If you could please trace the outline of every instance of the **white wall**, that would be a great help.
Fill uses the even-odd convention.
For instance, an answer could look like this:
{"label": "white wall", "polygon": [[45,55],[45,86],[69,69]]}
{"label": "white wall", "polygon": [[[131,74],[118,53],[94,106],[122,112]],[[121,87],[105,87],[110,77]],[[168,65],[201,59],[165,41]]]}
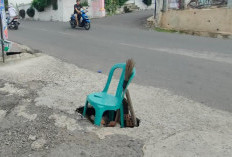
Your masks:
{"label": "white wall", "polygon": [[74,0],[60,0],[64,3],[62,5],[63,9],[62,7],[63,18],[62,21],[66,22],[70,20],[71,14],[73,14],[74,10],[74,5],[76,1]]}
{"label": "white wall", "polygon": [[22,4],[27,4],[32,2],[32,0],[8,0],[9,5],[10,4],[13,4],[15,7],[17,3],[17,5]]}
{"label": "white wall", "polygon": [[[58,10],[54,10],[53,11],[52,6],[48,8],[44,9],[46,10],[42,12],[38,12],[35,8],[35,16],[32,18],[30,18],[26,13],[26,17],[24,18],[29,19],[37,20],[46,21],[63,21],[62,6],[63,5],[59,5],[60,1],[60,0],[58,2]],[[31,5],[32,4],[28,4],[24,5],[19,5],[18,9],[20,9],[18,10],[24,9],[26,12],[27,10]]]}
{"label": "white wall", "polygon": [[59,5],[59,0],[58,2],[58,8],[57,10],[53,10],[52,6],[49,6],[51,7],[44,9],[46,10],[42,12],[38,12],[35,8],[36,12],[34,18],[35,20],[48,21],[62,21],[63,19],[62,11],[63,10],[59,9],[63,7]]}
{"label": "white wall", "polygon": [[[54,10],[53,11],[52,6],[48,8],[45,8],[45,11],[41,12],[38,12],[35,8],[35,16],[32,18],[26,15],[26,19],[40,20],[43,21],[61,21],[66,22],[70,20],[71,14],[73,14],[74,10],[74,8],[75,0],[58,0],[58,10]],[[18,8],[19,10],[24,9],[26,11],[32,5],[30,4],[20,4]],[[91,18],[92,16],[90,15],[92,15],[90,11],[88,14]],[[90,1],[91,3],[91,0]]]}

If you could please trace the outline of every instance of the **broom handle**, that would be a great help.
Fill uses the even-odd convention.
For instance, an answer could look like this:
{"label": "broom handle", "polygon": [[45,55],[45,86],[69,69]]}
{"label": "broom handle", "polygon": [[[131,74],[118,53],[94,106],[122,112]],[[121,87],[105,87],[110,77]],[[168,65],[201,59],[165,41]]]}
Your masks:
{"label": "broom handle", "polygon": [[131,113],[132,119],[134,126],[137,126],[137,122],[134,110],[132,104],[131,98],[129,92],[128,88],[126,91],[126,95],[128,103],[128,106]]}

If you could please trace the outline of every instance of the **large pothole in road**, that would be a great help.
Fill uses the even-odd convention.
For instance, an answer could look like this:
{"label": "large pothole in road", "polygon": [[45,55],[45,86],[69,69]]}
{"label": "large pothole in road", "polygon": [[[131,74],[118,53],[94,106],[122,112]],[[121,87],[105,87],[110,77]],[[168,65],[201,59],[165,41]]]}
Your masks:
{"label": "large pothole in road", "polygon": [[21,54],[23,52],[6,52],[6,55],[9,56]]}
{"label": "large pothole in road", "polygon": [[[12,45],[9,51],[4,53],[4,55],[1,54],[0,57],[0,62],[1,64],[4,59],[5,63],[8,63],[13,61],[14,62],[16,61],[28,59],[40,56],[41,52],[42,51],[32,49],[24,45],[22,45],[12,42]],[[3,57],[5,58],[2,58]]]}
{"label": "large pothole in road", "polygon": [[[101,122],[101,126],[102,125],[106,127],[110,127],[117,126],[116,124],[119,124],[120,126],[120,122],[110,121],[109,116],[109,111],[105,111],[107,112],[104,112],[103,117]],[[140,119],[136,118],[137,124],[137,126],[134,126],[133,122],[132,122],[131,118],[128,118],[128,116],[124,114],[124,123],[125,127],[134,128],[132,127],[138,127],[140,124]],[[93,125],[94,123],[95,113],[95,109],[93,107],[89,107],[86,112],[86,117]],[[81,114],[83,114],[84,108],[83,106],[78,108],[77,107],[76,112],[77,112]],[[117,118],[116,117],[116,112],[115,110],[113,119]],[[126,119],[128,120],[125,120]]]}

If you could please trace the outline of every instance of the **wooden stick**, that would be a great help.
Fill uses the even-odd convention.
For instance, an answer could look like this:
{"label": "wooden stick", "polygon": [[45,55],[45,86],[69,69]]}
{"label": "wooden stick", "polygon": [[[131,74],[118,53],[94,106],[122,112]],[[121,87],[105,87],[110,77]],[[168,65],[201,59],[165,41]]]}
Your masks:
{"label": "wooden stick", "polygon": [[120,110],[117,110],[116,113],[115,122],[119,122],[120,114]]}
{"label": "wooden stick", "polygon": [[131,114],[132,119],[134,126],[137,126],[137,122],[134,110],[132,104],[131,98],[129,92],[128,88],[126,91],[126,95],[128,103],[128,107]]}

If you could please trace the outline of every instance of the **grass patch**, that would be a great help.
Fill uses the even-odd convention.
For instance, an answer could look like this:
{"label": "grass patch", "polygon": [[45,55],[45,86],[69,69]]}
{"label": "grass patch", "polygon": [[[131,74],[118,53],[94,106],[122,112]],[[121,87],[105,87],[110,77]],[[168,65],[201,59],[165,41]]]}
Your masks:
{"label": "grass patch", "polygon": [[180,32],[175,30],[170,30],[157,27],[153,29],[155,29],[155,31],[160,32],[174,33]]}

